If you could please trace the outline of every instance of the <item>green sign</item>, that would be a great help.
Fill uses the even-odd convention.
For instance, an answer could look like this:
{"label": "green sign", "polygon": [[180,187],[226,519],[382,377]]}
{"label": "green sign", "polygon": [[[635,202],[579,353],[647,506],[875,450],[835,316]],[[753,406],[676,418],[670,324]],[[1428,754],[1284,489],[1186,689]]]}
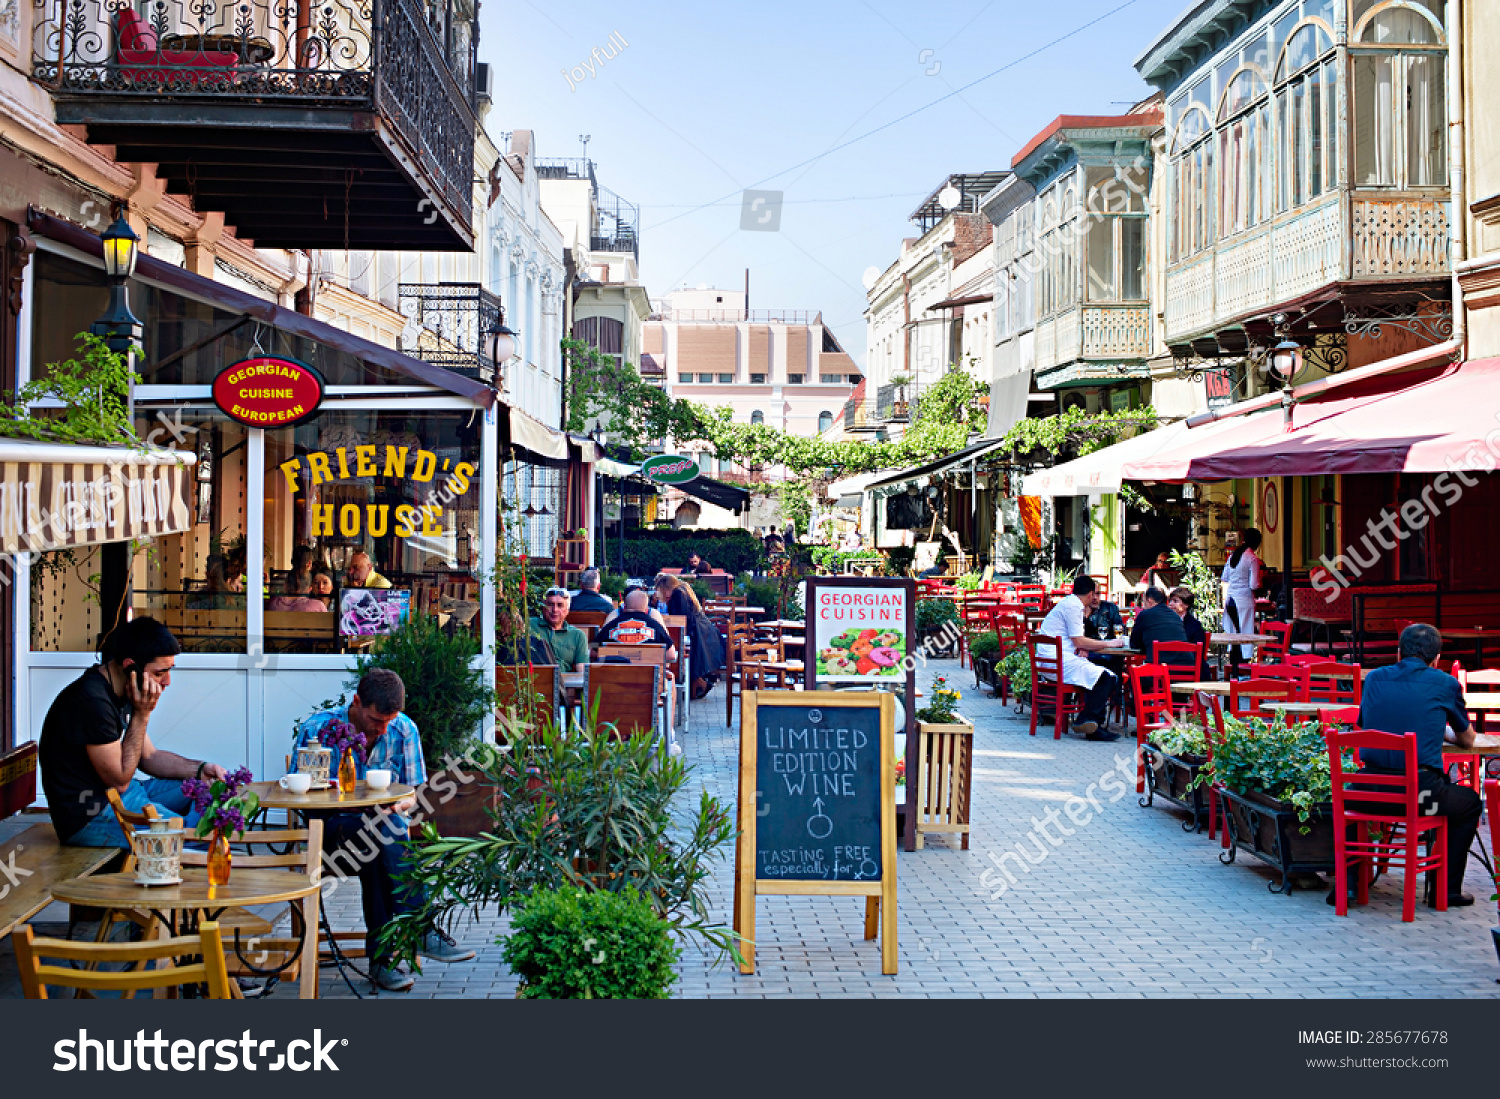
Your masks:
{"label": "green sign", "polygon": [[652,482],[670,485],[677,485],[691,482],[699,476],[699,470],[694,459],[687,455],[657,455],[647,459],[641,464],[641,473]]}

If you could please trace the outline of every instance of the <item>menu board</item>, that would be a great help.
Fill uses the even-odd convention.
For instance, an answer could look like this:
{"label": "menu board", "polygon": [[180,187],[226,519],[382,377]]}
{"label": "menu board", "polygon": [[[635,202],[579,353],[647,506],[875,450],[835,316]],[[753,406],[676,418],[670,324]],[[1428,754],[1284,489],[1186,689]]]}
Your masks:
{"label": "menu board", "polygon": [[737,840],[735,927],[742,937],[743,972],[754,972],[755,897],[775,894],[857,896],[866,897],[865,938],[874,939],[883,914],[882,972],[896,973],[896,842],[894,788],[894,698],[887,692],[749,691],[742,696],[739,799],[740,834]]}

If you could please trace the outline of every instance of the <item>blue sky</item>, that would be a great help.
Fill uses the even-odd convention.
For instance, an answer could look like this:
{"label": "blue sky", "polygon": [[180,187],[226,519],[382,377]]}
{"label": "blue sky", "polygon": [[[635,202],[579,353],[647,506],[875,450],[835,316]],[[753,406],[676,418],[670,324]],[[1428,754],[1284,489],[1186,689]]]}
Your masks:
{"label": "blue sky", "polygon": [[[864,365],[863,272],[893,262],[903,237],[915,234],[907,215],[950,173],[1005,169],[1020,146],[1059,114],[1117,113],[1149,92],[1130,63],[1180,12],[1185,0],[943,0],[918,5],[890,0],[808,2],[603,4],[589,0],[493,0],[483,7],[479,56],[495,68],[495,104],[488,123],[493,133],[522,127],[536,132],[538,156],[579,156],[584,133],[601,184],[642,207],[641,274],[653,298],[684,284],[740,288],[750,267],[752,309],[820,309],[846,349]],[[741,190],[752,187],[785,192],[779,233],[740,230]],[[563,71],[583,67],[615,32],[628,45],[573,87]],[[886,125],[1004,66],[1005,71],[905,120]],[[879,133],[835,149],[882,126]]]}

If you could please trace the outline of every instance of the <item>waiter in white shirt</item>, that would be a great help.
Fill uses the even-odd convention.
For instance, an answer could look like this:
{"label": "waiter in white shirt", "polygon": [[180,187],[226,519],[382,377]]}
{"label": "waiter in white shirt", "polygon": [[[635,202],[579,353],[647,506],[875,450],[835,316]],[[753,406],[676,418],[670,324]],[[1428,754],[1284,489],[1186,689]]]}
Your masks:
{"label": "waiter in white shirt", "polygon": [[1100,603],[1101,597],[1094,580],[1085,574],[1073,580],[1072,595],[1060,601],[1048,614],[1037,633],[1060,638],[1064,683],[1089,690],[1082,712],[1072,729],[1093,741],[1115,741],[1119,735],[1106,730],[1108,703],[1115,690],[1117,677],[1105,668],[1089,661],[1085,653],[1105,651],[1125,647],[1128,642],[1124,638],[1106,641],[1085,636],[1084,621]]}

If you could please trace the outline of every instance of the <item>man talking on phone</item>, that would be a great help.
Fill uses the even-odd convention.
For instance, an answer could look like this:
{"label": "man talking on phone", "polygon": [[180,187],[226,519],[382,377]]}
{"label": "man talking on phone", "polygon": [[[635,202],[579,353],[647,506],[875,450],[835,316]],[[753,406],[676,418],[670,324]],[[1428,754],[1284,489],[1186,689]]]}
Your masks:
{"label": "man talking on phone", "polygon": [[[101,648],[101,662],[85,671],[55,698],[44,720],[38,751],[42,782],[55,832],[63,844],[98,847],[129,846],[106,800],[107,788],[117,789],[127,810],[143,812],[147,804],[155,805],[161,817],[178,816],[195,825],[197,815],[181,790],[181,780],[198,777],[214,780],[225,776],[223,766],[194,760],[155,747],[148,733],[148,724],[164,690],[170,685],[172,669],[182,646],[168,629],[154,618],[142,617],[120,625],[107,636]],[[146,782],[137,777],[137,770],[150,777]]]}

